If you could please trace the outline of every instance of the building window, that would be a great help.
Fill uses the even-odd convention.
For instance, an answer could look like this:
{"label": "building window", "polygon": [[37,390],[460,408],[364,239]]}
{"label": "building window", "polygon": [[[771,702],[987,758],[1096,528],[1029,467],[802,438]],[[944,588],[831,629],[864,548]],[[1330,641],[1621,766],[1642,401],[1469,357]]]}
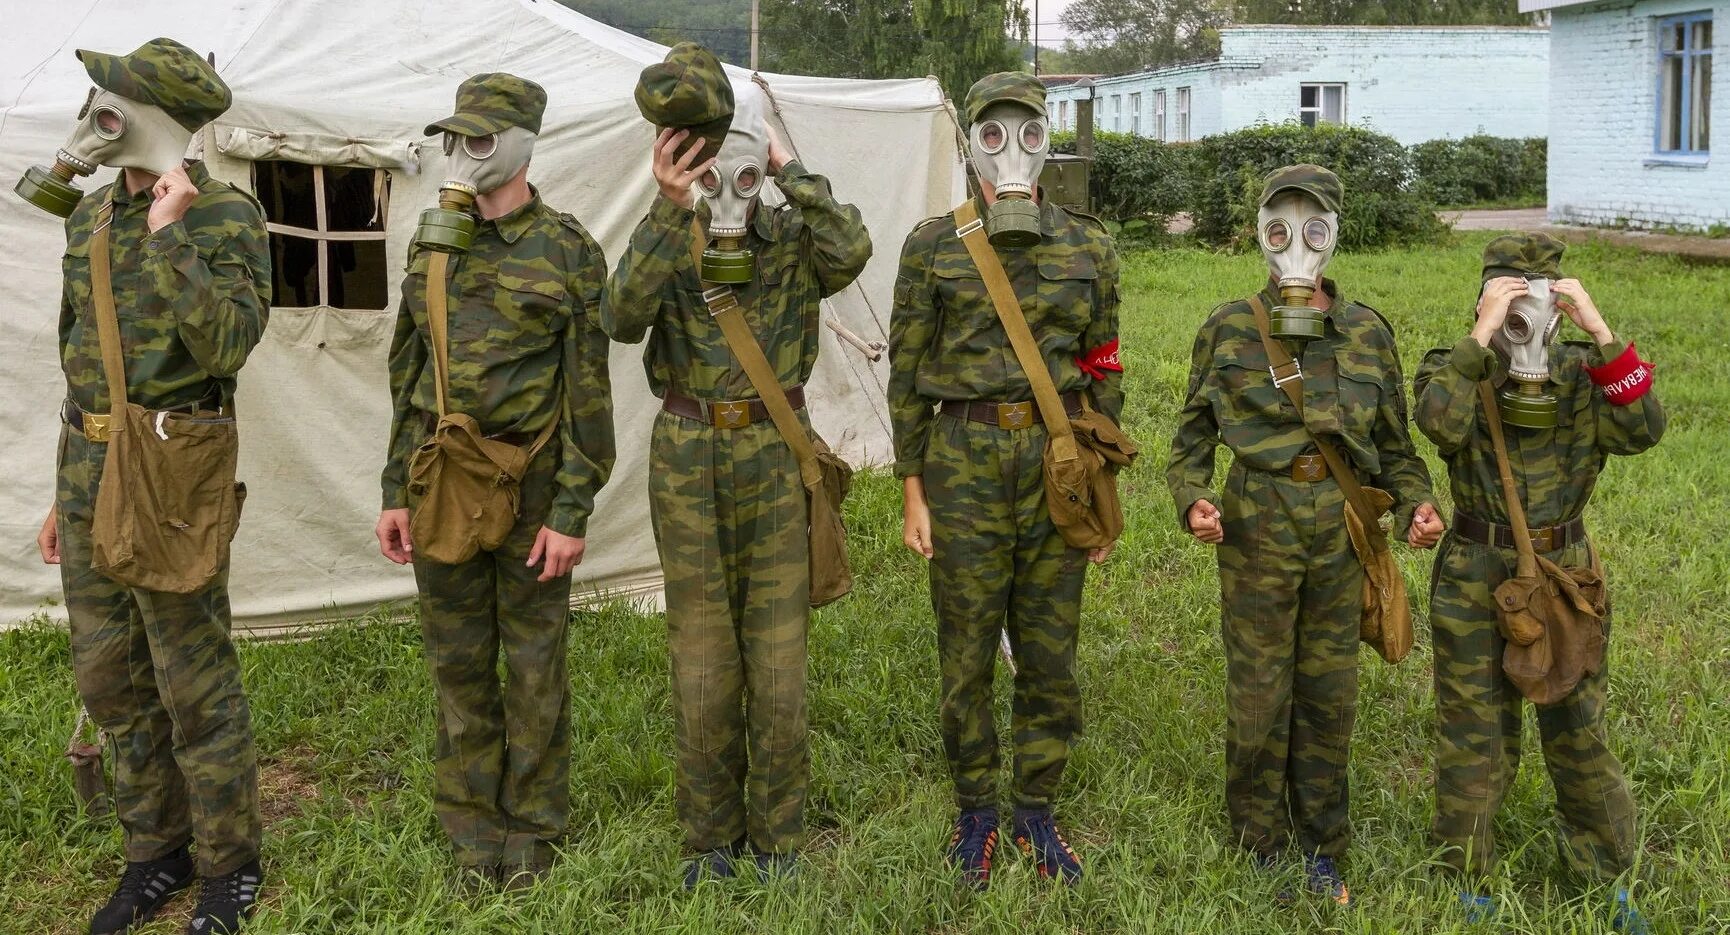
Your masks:
{"label": "building window", "polygon": [[1129,94],[1130,122],[1130,133],[1137,135],[1141,134],[1141,105],[1142,95],[1138,92]]}
{"label": "building window", "polygon": [[1322,124],[1343,124],[1345,120],[1345,97],[1346,85],[1342,83],[1302,84],[1300,90],[1299,119],[1303,126],[1312,127]]}
{"label": "building window", "polygon": [[1176,132],[1177,142],[1189,142],[1191,138],[1191,88],[1181,87],[1176,90]]}
{"label": "building window", "polygon": [[1059,101],[1058,112],[1058,128],[1065,129],[1069,128],[1068,118],[1069,110],[1069,100]]}
{"label": "building window", "polygon": [[1164,90],[1154,92],[1153,103],[1153,137],[1160,142],[1166,141],[1166,94]]}
{"label": "building window", "polygon": [[1696,13],[1661,19],[1658,24],[1659,42],[1656,148],[1660,153],[1704,154],[1709,151],[1709,127],[1712,49],[1712,17],[1710,13]]}
{"label": "building window", "polygon": [[388,170],[315,165],[269,160],[253,163],[253,188],[264,209],[271,250],[274,307],[327,307],[382,311],[389,304],[385,236],[390,181]]}
{"label": "building window", "polygon": [[1122,100],[1121,95],[1113,95],[1110,97],[1112,116],[1112,130],[1117,131],[1121,131],[1122,127]]}

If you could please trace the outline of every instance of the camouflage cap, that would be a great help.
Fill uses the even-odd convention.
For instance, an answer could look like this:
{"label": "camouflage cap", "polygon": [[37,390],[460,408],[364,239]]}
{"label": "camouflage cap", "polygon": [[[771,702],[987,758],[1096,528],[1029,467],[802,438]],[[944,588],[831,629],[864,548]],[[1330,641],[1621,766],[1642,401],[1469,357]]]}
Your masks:
{"label": "camouflage cap", "polygon": [[1042,117],[1046,116],[1046,89],[1042,82],[1031,73],[1019,71],[1007,71],[989,74],[975,82],[968,91],[964,104],[965,114],[969,125],[976,121],[983,110],[992,103],[1005,102],[1016,103],[1032,108]]}
{"label": "camouflage cap", "polygon": [[1328,211],[1338,213],[1343,197],[1343,186],[1336,174],[1327,168],[1311,164],[1297,164],[1277,169],[1266,175],[1258,205],[1264,206],[1281,192],[1294,189],[1305,192],[1314,198]]}
{"label": "camouflage cap", "polygon": [[633,96],[644,118],[659,128],[687,129],[705,142],[693,165],[717,155],[730,127],[735,109],[735,94],[721,62],[705,46],[686,41],[673,46],[663,61],[643,68]]}
{"label": "camouflage cap", "polygon": [[156,37],[126,56],[80,49],[76,54],[97,86],[131,100],[159,107],[187,130],[196,131],[225,112],[232,103],[231,91],[208,62],[193,50],[171,39]]}
{"label": "camouflage cap", "polygon": [[1496,237],[1484,249],[1481,281],[1508,276],[1523,278],[1543,278],[1552,280],[1561,278],[1560,262],[1565,250],[1565,244],[1556,238],[1542,232],[1519,232]]}
{"label": "camouflage cap", "polygon": [[456,96],[456,111],[453,115],[427,126],[424,131],[429,137],[447,131],[466,136],[485,136],[512,127],[521,127],[535,134],[540,134],[547,97],[545,90],[535,82],[505,73],[483,73],[467,79],[459,86]]}

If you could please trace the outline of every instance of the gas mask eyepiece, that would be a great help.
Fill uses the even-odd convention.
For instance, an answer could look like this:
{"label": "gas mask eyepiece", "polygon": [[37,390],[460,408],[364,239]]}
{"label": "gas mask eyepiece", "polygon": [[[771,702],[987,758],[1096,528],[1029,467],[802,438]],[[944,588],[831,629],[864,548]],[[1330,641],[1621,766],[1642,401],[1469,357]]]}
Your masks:
{"label": "gas mask eyepiece", "polygon": [[700,275],[705,282],[734,285],[751,282],[755,261],[754,253],[744,244],[753,211],[758,210],[767,173],[768,158],[767,115],[762,93],[753,85],[734,87],[735,109],[730,127],[719,151],[716,163],[697,182],[698,192],[711,209],[707,230],[710,241],[703,250]]}
{"label": "gas mask eyepiece", "polygon": [[455,254],[466,253],[472,246],[477,224],[474,207],[477,196],[498,189],[528,165],[536,135],[522,127],[509,127],[497,133],[473,136],[446,131],[444,139],[444,151],[447,161],[447,177],[439,188],[439,206],[422,211],[414,237],[414,244],[420,248]]}
{"label": "gas mask eyepiece", "polygon": [[1280,297],[1270,316],[1270,331],[1275,337],[1307,341],[1324,335],[1325,314],[1310,306],[1315,289],[1332,254],[1337,240],[1337,216],[1300,191],[1287,191],[1276,196],[1259,210],[1258,238],[1272,275],[1277,279]]}
{"label": "gas mask eyepiece", "polygon": [[1561,316],[1550,279],[1528,279],[1528,293],[1513,300],[1502,325],[1491,337],[1492,346],[1508,361],[1508,381],[1497,395],[1501,418],[1505,423],[1523,428],[1551,428],[1557,425],[1559,398],[1546,390],[1550,375],[1549,347],[1559,331]]}
{"label": "gas mask eyepiece", "polygon": [[1040,209],[1033,199],[1037,181],[1048,152],[1048,134],[1045,118],[1030,107],[1012,102],[996,102],[984,108],[970,130],[974,167],[980,178],[993,186],[996,201],[987,208],[985,222],[988,239],[997,248],[1024,249],[1037,244],[1041,236]]}

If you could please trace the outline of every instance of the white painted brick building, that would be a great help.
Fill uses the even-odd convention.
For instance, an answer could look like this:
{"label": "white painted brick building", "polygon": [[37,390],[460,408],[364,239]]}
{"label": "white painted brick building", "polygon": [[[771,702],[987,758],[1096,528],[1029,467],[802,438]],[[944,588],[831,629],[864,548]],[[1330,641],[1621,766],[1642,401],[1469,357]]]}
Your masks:
{"label": "white painted brick building", "polygon": [[1221,56],[1212,61],[1097,79],[1091,89],[1070,85],[1050,88],[1047,99],[1054,125],[1067,129],[1075,127],[1075,99],[1094,95],[1096,128],[1179,142],[1270,121],[1339,122],[1375,129],[1408,144],[1439,138],[1457,138],[1478,133],[1512,137],[1543,136],[1549,113],[1549,38],[1546,29],[1523,27],[1395,27],[1243,25],[1221,28]]}
{"label": "white painted brick building", "polygon": [[[1730,223],[1730,151],[1711,158],[1711,125],[1730,126],[1730,95],[1714,93],[1711,64],[1714,27],[1730,23],[1730,0],[1520,0],[1521,11],[1548,11],[1552,17],[1550,71],[1552,92],[1549,122],[1548,213],[1552,221],[1654,228],[1703,228]],[[1730,137],[1719,148],[1730,150]]]}

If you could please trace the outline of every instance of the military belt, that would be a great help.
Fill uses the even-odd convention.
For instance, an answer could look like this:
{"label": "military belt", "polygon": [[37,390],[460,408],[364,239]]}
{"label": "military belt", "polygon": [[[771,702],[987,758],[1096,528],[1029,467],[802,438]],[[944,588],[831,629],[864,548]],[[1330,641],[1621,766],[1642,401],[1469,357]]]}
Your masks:
{"label": "military belt", "polygon": [[[770,414],[765,403],[760,399],[721,401],[698,399],[667,391],[662,401],[662,408],[667,412],[721,428],[735,429],[770,419]],[[792,410],[804,409],[805,397],[802,384],[788,389],[785,394]]]}
{"label": "military belt", "polygon": [[[1034,401],[1012,402],[1001,402],[958,400],[948,400],[941,403],[940,410],[943,414],[956,418],[993,425],[1004,429],[1017,430],[1030,428],[1043,421]],[[1059,394],[1065,413],[1071,416],[1079,415],[1082,410],[1081,395],[1077,390]]]}
{"label": "military belt", "polygon": [[[1516,548],[1513,530],[1510,526],[1489,522],[1456,510],[1453,516],[1452,530],[1461,538],[1474,543],[1508,549]],[[1530,532],[1533,549],[1537,552],[1552,552],[1586,540],[1587,536],[1583,518],[1577,518],[1558,525],[1545,527],[1531,527]]]}
{"label": "military belt", "polygon": [[1300,482],[1316,482],[1326,479],[1330,476],[1329,468],[1324,456],[1318,453],[1298,454],[1293,460],[1290,466],[1290,476],[1292,480]]}
{"label": "military belt", "polygon": [[[64,400],[61,413],[62,420],[74,431],[93,443],[104,443],[109,440],[111,419],[110,413],[92,413],[83,410],[69,398]],[[195,414],[202,410],[222,414],[221,406],[207,406],[210,398],[177,406],[156,408],[149,411],[156,412]]]}
{"label": "military belt", "polygon": [[[539,437],[539,432],[509,431],[484,436],[486,439],[517,447],[525,447],[534,443]],[[436,432],[440,417],[432,413],[426,413],[424,420],[425,433],[429,436]]]}

